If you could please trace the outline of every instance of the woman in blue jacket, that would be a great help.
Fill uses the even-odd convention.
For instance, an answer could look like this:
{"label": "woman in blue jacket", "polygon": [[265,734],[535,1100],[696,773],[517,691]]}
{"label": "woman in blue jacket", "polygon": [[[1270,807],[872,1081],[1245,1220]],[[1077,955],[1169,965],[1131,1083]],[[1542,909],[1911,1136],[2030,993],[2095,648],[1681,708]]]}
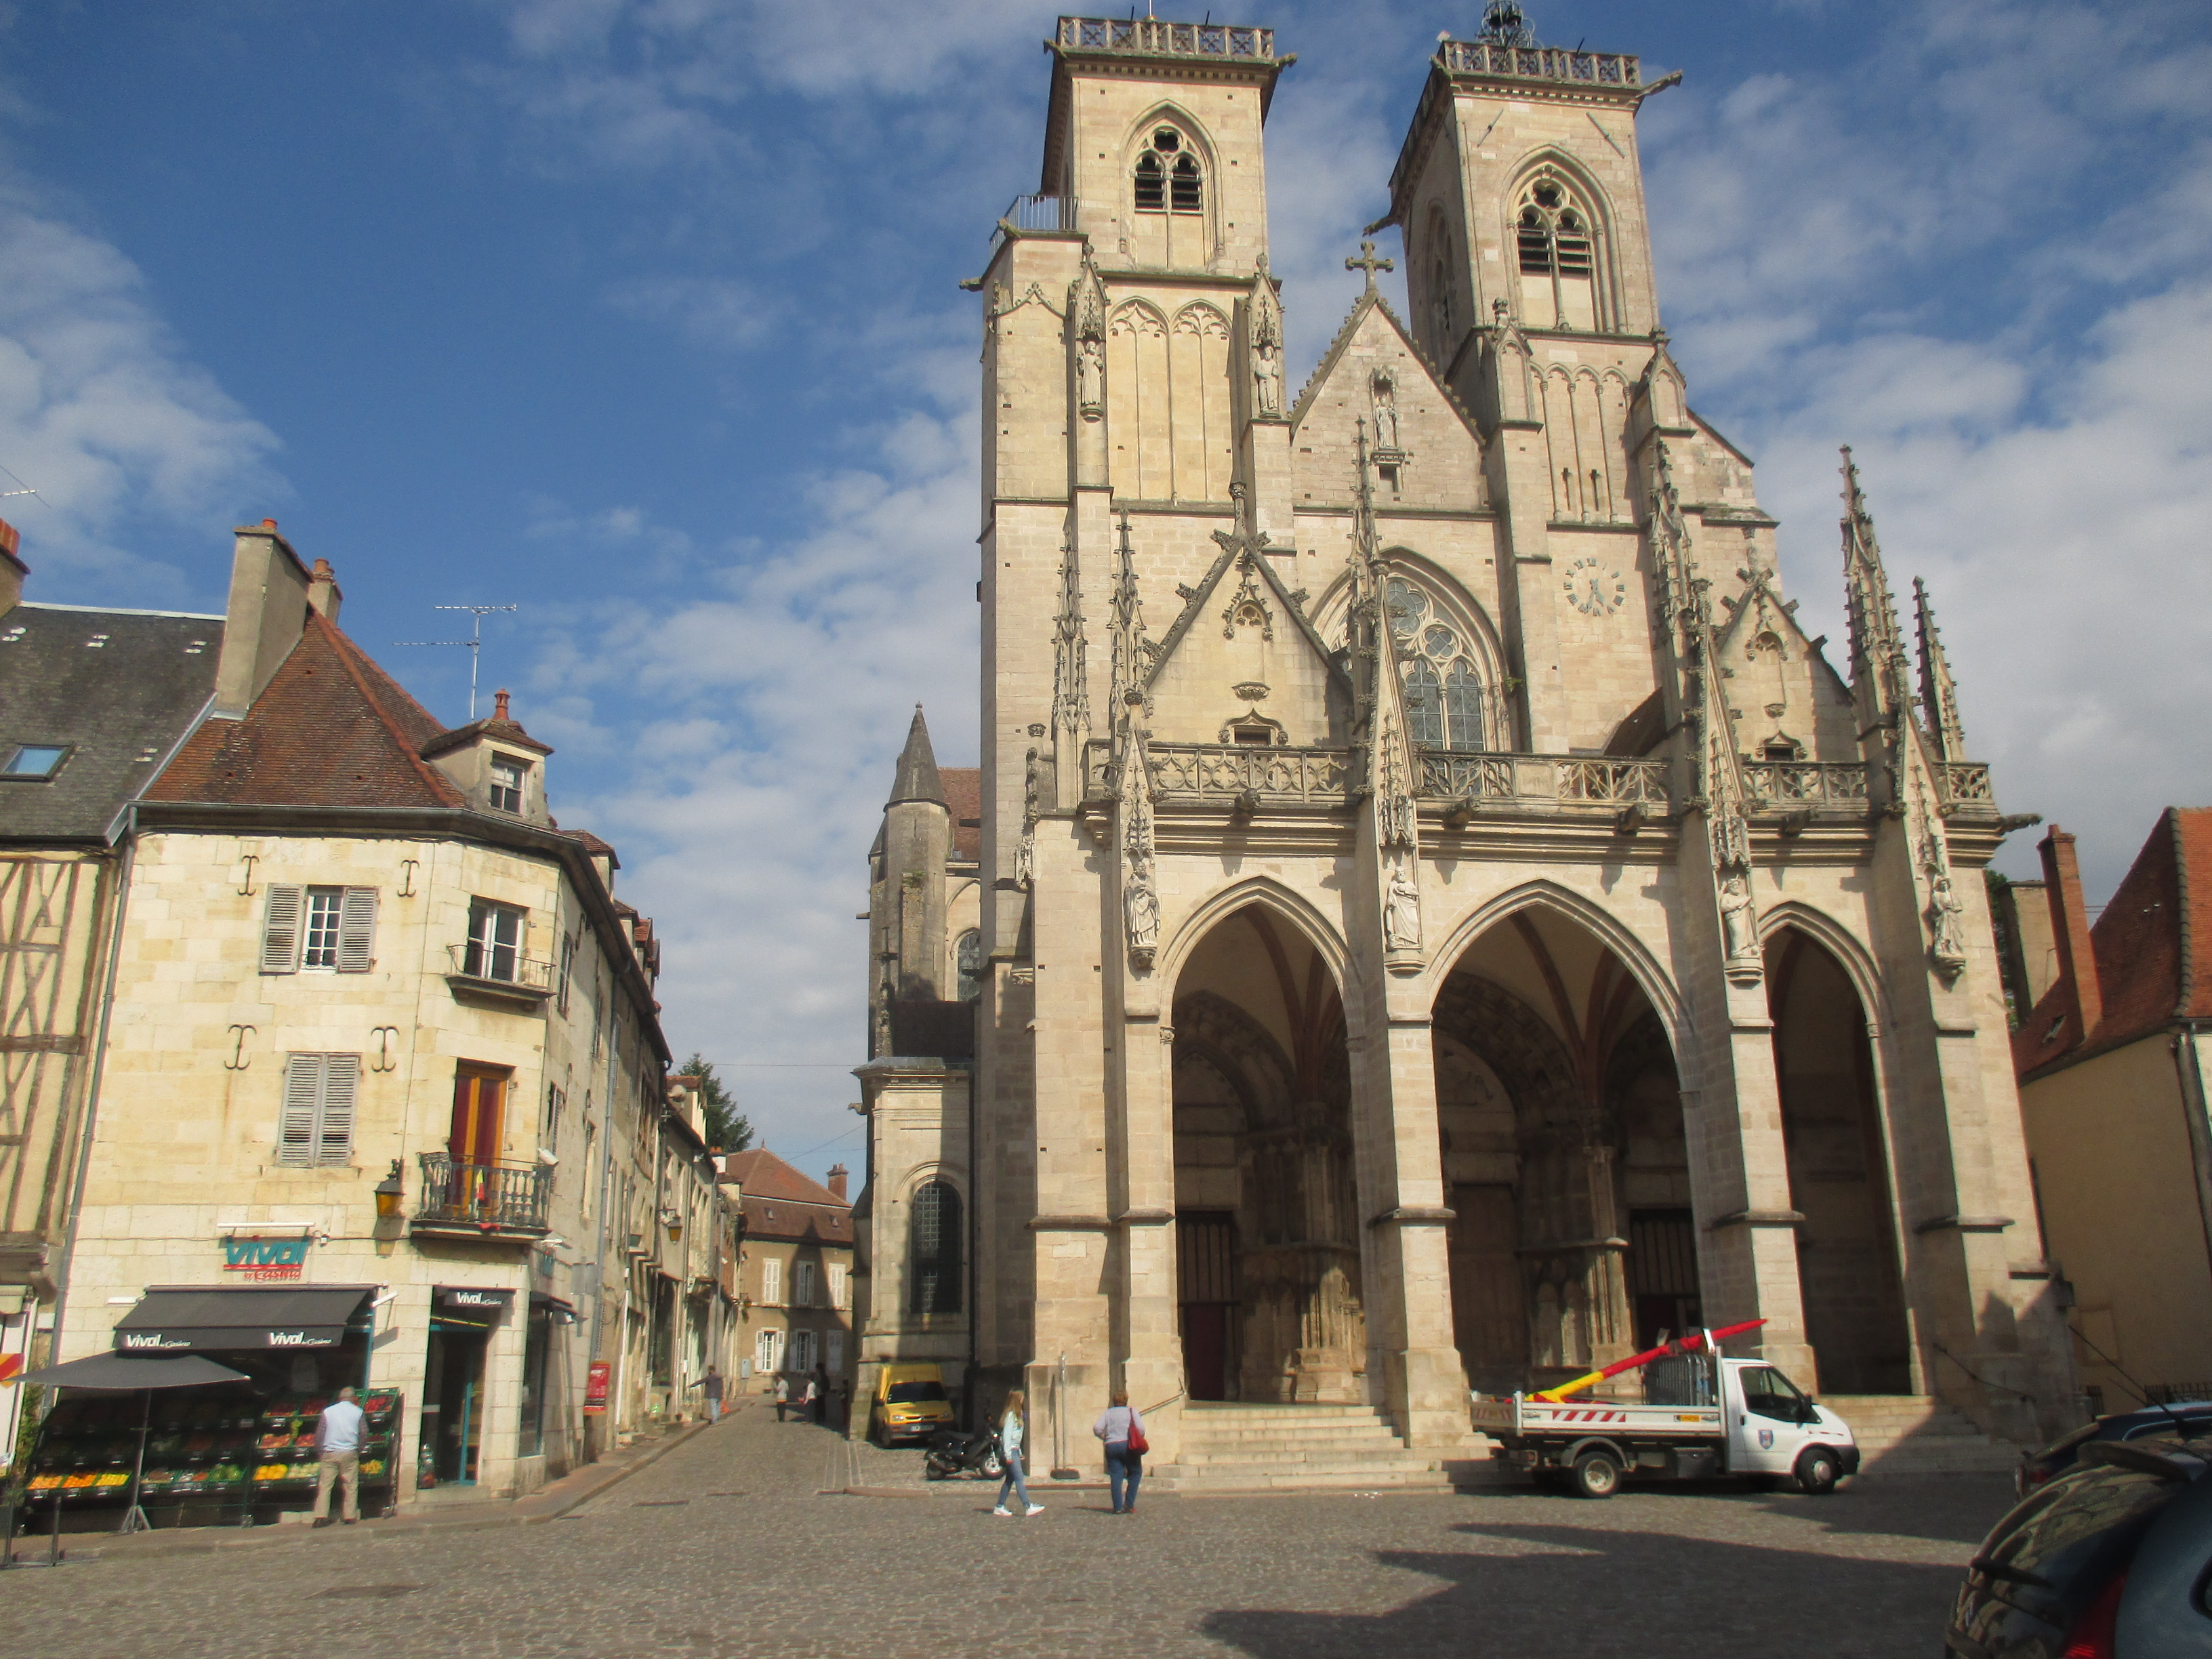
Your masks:
{"label": "woman in blue jacket", "polygon": [[1006,1470],[994,1515],[1011,1516],[1016,1512],[1006,1507],[1007,1492],[1011,1487],[1024,1508],[1027,1517],[1042,1514],[1043,1507],[1030,1501],[1024,1476],[1025,1397],[1021,1390],[1013,1390],[1007,1396],[998,1432],[999,1444]]}

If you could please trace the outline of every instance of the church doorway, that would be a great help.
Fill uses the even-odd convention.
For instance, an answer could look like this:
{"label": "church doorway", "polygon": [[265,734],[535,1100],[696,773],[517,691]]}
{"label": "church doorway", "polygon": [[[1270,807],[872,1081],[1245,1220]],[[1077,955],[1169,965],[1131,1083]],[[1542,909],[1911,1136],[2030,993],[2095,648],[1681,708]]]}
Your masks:
{"label": "church doorway", "polygon": [[1179,1314],[1187,1389],[1194,1400],[1364,1401],[1366,1340],[1343,1009],[1327,962],[1272,910],[1252,904],[1216,925],[1182,967],[1173,1002],[1173,1079]]}
{"label": "church doorway", "polygon": [[1830,952],[1797,928],[1784,928],[1765,946],[1766,977],[1792,1207],[1805,1218],[1797,1229],[1799,1273],[1808,1342],[1814,1351],[1820,1386],[1824,1392],[1848,1395],[1911,1393],[1910,1346],[1890,1192],[1889,1165],[1881,1133],[1867,1018],[1850,976]]}
{"label": "church doorway", "polygon": [[1698,1323],[1701,1316],[1680,1094],[1667,1033],[1647,998],[1618,957],[1581,926],[1544,909],[1514,915],[1471,944],[1444,982],[1433,1018],[1440,1152],[1451,1223],[1448,1250],[1455,1337],[1471,1388],[1490,1394],[1540,1388],[1585,1372]]}

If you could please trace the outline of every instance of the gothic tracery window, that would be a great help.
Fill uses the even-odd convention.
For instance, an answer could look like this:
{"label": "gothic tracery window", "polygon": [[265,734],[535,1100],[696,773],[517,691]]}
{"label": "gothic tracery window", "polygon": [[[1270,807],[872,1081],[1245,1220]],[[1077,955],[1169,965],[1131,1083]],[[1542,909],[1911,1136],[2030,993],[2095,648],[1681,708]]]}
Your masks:
{"label": "gothic tracery window", "polygon": [[1202,173],[1197,158],[1185,148],[1182,134],[1174,128],[1163,126],[1153,132],[1149,147],[1140,155],[1135,167],[1135,205],[1139,212],[1169,212],[1195,215],[1202,211]]}
{"label": "gothic tracery window", "polygon": [[1386,607],[1401,671],[1409,738],[1416,747],[1480,750],[1486,747],[1483,683],[1461,627],[1444,615],[1426,591],[1403,578],[1392,578],[1386,591]]}
{"label": "gothic tracery window", "polygon": [[1538,177],[1523,193],[1516,228],[1522,320],[1529,326],[1595,330],[1598,326],[1595,285],[1595,249],[1591,216],[1557,178]]}
{"label": "gothic tracery window", "polygon": [[1206,211],[1204,163],[1198,143],[1179,126],[1164,124],[1153,127],[1134,161],[1132,183],[1133,214],[1129,250],[1139,264],[1174,267],[1203,264],[1211,255],[1211,226]]}

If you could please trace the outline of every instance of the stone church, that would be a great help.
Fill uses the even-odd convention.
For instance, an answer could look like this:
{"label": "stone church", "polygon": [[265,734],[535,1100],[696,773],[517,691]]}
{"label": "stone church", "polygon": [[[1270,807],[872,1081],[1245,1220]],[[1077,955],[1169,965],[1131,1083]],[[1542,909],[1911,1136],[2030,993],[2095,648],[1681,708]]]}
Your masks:
{"label": "stone church", "polygon": [[1856,472],[1844,456],[1840,555],[1850,628],[1843,674],[1797,623],[1747,455],[1692,410],[1658,309],[1635,125],[1650,83],[1635,57],[1537,46],[1511,6],[1494,5],[1478,39],[1439,42],[1372,234],[1399,232],[1411,317],[1382,300],[1373,243],[1348,262],[1368,284],[1301,387],[1268,253],[1265,121],[1289,58],[1267,27],[1064,17],[1057,23],[1040,188],[1002,218],[983,277],[981,773],[940,780],[918,714],[872,858],[869,1184],[862,1208],[860,1389],[884,1359],[931,1357],[979,1395],[1024,1385],[1071,1453],[1112,1388],[1151,1408],[1157,1454],[1171,1461],[1211,1408],[1300,1401],[1372,1408],[1404,1449],[1464,1445],[1468,1392],[1544,1387],[1696,1326],[1765,1319],[1747,1344],[1823,1395],[1911,1397],[2021,1441],[2072,1421],[2075,1381],[2038,1225],[1981,872],[2008,829],[1972,750],[1926,595],[1902,619]]}

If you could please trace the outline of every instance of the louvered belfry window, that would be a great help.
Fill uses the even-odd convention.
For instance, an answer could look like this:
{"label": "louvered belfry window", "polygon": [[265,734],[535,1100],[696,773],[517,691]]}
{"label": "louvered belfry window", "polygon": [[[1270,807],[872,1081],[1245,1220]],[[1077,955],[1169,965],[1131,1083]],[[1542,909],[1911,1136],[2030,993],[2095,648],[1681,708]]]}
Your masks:
{"label": "louvered belfry window", "polygon": [[367,972],[373,965],[378,889],[271,884],[266,888],[260,966],[263,974],[287,974],[307,970]]}
{"label": "louvered belfry window", "polygon": [[361,1068],[359,1054],[293,1053],[287,1056],[276,1153],[277,1164],[304,1168],[349,1163]]}
{"label": "louvered belfry window", "polygon": [[1576,203],[1559,179],[1540,177],[1523,194],[1516,228],[1522,320],[1529,327],[1593,330],[1600,326],[1592,216]]}
{"label": "louvered belfry window", "polygon": [[1199,160],[1185,148],[1182,135],[1174,128],[1163,126],[1153,133],[1150,145],[1139,157],[1134,172],[1134,205],[1139,211],[1198,215],[1203,209],[1203,180]]}

